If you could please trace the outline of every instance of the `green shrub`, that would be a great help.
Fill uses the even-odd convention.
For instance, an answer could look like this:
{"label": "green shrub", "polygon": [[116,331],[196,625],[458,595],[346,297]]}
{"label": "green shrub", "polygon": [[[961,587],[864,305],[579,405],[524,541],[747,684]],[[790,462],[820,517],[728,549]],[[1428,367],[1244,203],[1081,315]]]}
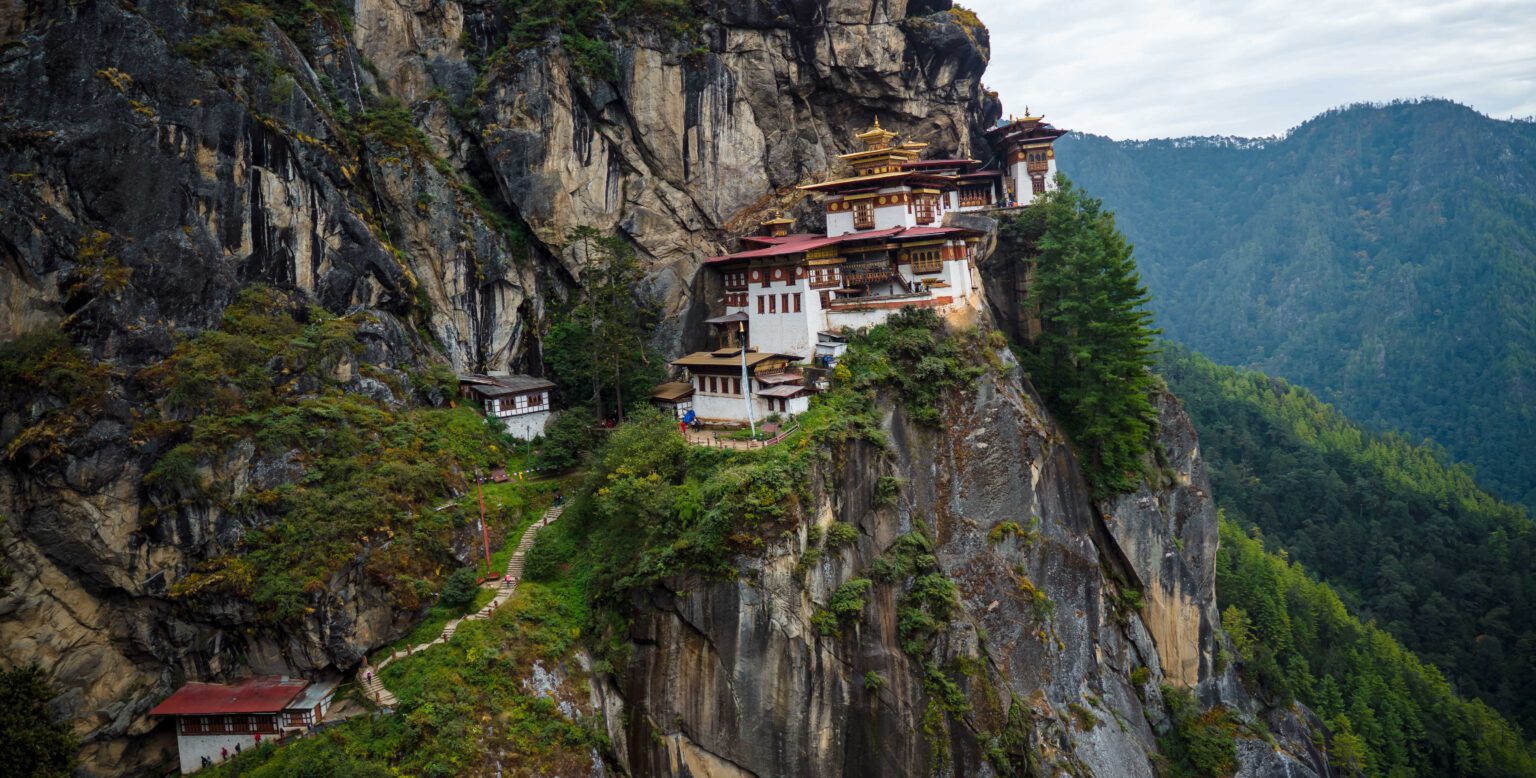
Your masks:
{"label": "green shrub", "polygon": [[558,413],[546,429],[533,460],[533,465],[541,470],[566,471],[580,463],[583,454],[591,450],[595,444],[595,435],[593,429],[593,417],[588,409],[573,408]]}
{"label": "green shrub", "polygon": [[1190,691],[1165,684],[1161,689],[1170,720],[1167,731],[1159,738],[1160,749],[1168,762],[1170,778],[1214,778],[1234,775],[1238,765],[1235,742],[1240,733],[1237,724],[1225,708],[1218,707],[1202,712]]}
{"label": "green shrub", "polygon": [[448,607],[457,610],[464,610],[474,603],[479,589],[473,568],[464,567],[456,570],[450,575],[445,583],[440,595],[440,601]]}
{"label": "green shrub", "polygon": [[851,579],[838,587],[830,597],[826,609],[819,609],[812,615],[812,625],[824,636],[833,636],[839,633],[842,623],[860,618],[867,603],[866,596],[873,583],[868,579]]}
{"label": "green shrub", "polygon": [[1151,673],[1150,668],[1143,666],[1139,666],[1134,669],[1130,675],[1130,683],[1139,689],[1147,684],[1151,677]]}
{"label": "green shrub", "polygon": [[863,677],[863,683],[865,690],[871,693],[876,693],[886,685],[886,679],[876,671],[870,670],[865,673]]}
{"label": "green shrub", "polygon": [[24,665],[0,671],[0,734],[0,764],[8,764],[23,774],[61,778],[70,774],[77,760],[78,741],[69,723],[56,721],[47,704],[57,695],[42,670],[35,665]]}
{"label": "green shrub", "polygon": [[825,536],[826,549],[833,551],[856,542],[859,537],[859,529],[852,524],[838,521],[833,523],[827,528]]}
{"label": "green shrub", "polygon": [[1068,708],[1073,717],[1076,721],[1080,730],[1085,731],[1090,731],[1098,725],[1099,721],[1096,715],[1087,707],[1081,704],[1075,702],[1069,703]]}

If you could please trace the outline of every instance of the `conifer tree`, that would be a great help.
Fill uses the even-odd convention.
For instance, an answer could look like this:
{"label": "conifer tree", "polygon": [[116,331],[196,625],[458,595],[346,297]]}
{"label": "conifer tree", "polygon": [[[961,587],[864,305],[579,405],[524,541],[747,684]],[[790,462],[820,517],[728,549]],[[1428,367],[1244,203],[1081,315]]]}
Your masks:
{"label": "conifer tree", "polygon": [[1008,228],[1009,236],[1021,240],[1035,266],[1027,303],[1039,316],[1040,328],[1024,358],[1033,382],[1062,421],[1082,455],[1085,469],[1096,496],[1104,497],[1135,488],[1156,417],[1148,396],[1152,387],[1153,335],[1148,294],[1137,272],[1131,248],[1101,203],[1062,178],[1059,189],[1046,195]]}
{"label": "conifer tree", "polygon": [[650,388],[662,377],[661,362],[649,349],[648,342],[659,318],[654,300],[642,291],[643,270],[632,246],[621,237],[603,234],[592,227],[574,227],[567,236],[573,256],[581,266],[580,287],[569,307],[552,315],[544,341],[544,358],[567,403],[586,403],[599,418],[613,416],[622,421],[626,407],[645,399]]}

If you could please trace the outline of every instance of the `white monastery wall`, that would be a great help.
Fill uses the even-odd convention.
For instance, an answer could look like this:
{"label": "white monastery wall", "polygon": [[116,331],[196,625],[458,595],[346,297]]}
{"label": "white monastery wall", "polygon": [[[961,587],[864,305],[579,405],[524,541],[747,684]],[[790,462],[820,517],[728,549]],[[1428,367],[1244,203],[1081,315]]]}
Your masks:
{"label": "white monastery wall", "polygon": [[530,440],[544,434],[546,428],[553,415],[549,410],[499,417],[507,432],[515,438],[522,440]]}
{"label": "white monastery wall", "polygon": [[[250,749],[256,747],[254,733],[231,733],[227,734],[197,735],[178,735],[178,746],[181,774],[188,774],[196,772],[202,769],[201,757],[208,756],[215,765],[221,762],[221,749],[227,749],[231,758],[235,756],[237,743],[242,749]],[[272,736],[265,736],[265,740]]]}

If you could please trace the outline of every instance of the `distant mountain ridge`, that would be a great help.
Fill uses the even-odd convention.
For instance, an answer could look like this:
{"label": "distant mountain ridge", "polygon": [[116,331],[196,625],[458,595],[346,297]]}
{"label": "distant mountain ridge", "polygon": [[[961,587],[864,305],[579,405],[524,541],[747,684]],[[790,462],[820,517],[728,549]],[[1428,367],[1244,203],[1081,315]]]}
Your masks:
{"label": "distant mountain ridge", "polygon": [[1422,100],[1332,109],[1275,139],[1193,138],[1124,142],[1076,133],[1057,142],[1061,169],[1116,211],[1119,226],[1132,239],[1164,333],[1224,363],[1253,367],[1304,385],[1365,424],[1435,441],[1475,467],[1480,484],[1506,498],[1536,507],[1536,502],[1536,317],[1536,122],[1495,120],[1447,100]]}

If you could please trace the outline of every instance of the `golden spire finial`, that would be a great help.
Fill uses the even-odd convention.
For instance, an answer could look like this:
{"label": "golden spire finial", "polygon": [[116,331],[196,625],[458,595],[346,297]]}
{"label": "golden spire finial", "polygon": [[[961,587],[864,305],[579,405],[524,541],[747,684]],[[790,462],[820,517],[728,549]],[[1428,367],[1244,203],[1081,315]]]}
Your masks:
{"label": "golden spire finial", "polygon": [[880,129],[880,126],[878,118],[878,114],[874,114],[873,129]]}

